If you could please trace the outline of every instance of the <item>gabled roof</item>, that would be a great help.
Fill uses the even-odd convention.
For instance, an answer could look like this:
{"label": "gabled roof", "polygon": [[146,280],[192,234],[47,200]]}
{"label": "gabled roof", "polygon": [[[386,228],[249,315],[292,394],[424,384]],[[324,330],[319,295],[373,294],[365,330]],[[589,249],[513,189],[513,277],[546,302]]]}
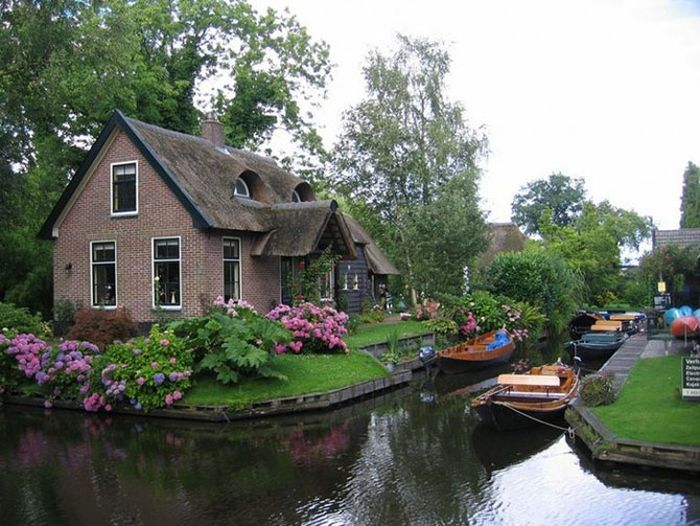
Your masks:
{"label": "gabled roof", "polygon": [[498,253],[505,252],[515,252],[523,250],[527,238],[514,223],[489,223],[488,227],[490,235],[490,241],[488,247],[479,260],[479,266],[484,267],[490,263]]}
{"label": "gabled roof", "polygon": [[337,212],[337,202],[332,201],[315,201],[274,205],[270,210],[272,222],[276,226],[256,243],[250,253],[255,256],[271,255],[290,256],[304,256],[324,249],[325,245],[333,244],[335,253],[342,254],[346,257],[352,259],[356,257],[351,233],[342,214]]}
{"label": "gabled roof", "polygon": [[400,273],[360,224],[357,220],[346,214],[342,214],[350,230],[354,242],[364,246],[364,251],[370,271],[378,275],[400,275]]}
{"label": "gabled roof", "polygon": [[[42,227],[39,236],[46,239],[54,238],[54,229],[107,142],[115,131],[122,129],[191,215],[195,227],[258,232],[267,232],[275,228],[274,214],[269,213],[272,205],[290,202],[293,190],[298,187],[308,188],[308,184],[279,167],[270,159],[251,153],[225,146],[217,147],[206,139],[169,130],[126,117],[118,109],[113,114]],[[257,200],[244,199],[233,196],[233,184],[240,175],[255,187]]]}

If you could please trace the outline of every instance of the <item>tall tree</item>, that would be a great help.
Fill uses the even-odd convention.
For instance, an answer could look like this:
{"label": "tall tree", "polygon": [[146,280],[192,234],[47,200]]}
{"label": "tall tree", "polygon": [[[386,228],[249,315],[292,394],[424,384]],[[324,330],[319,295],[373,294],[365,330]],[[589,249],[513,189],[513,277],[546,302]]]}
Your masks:
{"label": "tall tree", "polygon": [[512,212],[512,221],[529,234],[541,234],[540,221],[544,210],[551,210],[551,220],[555,225],[564,226],[571,224],[582,211],[585,198],[584,183],[582,179],[572,179],[560,173],[554,173],[546,179],[540,179],[529,183],[521,188],[511,204]]}
{"label": "tall tree", "polygon": [[[46,311],[51,308],[49,263],[42,270],[26,262],[50,261],[50,247],[33,240],[33,236],[111,112],[117,107],[130,116],[186,133],[197,133],[200,115],[194,99],[220,115],[232,144],[253,149],[263,148],[275,129],[284,129],[304,153],[301,166],[310,169],[320,165],[321,144],[310,117],[305,111],[323,94],[330,70],[327,44],[314,41],[292,15],[273,12],[258,13],[244,0],[8,0],[0,1],[0,151],[4,165],[0,167],[0,268],[0,299],[12,300]],[[30,280],[41,288],[27,287]]]}
{"label": "tall tree", "polygon": [[[392,55],[385,55],[377,51],[372,52],[364,69],[366,99],[345,113],[342,133],[334,151],[334,181],[339,192],[376,220],[369,221],[375,228],[372,232],[395,259],[415,297],[416,289],[428,294],[461,288],[462,282],[456,278],[485,245],[485,221],[478,207],[477,191],[478,171],[477,162],[486,149],[486,138],[466,125],[463,106],[448,100],[445,94],[445,83],[451,61],[446,50],[436,42],[399,36],[399,47]],[[450,275],[449,282],[436,280],[436,274]]]}
{"label": "tall tree", "polygon": [[700,227],[700,167],[689,161],[683,175],[683,185],[681,201],[681,211],[680,228],[695,228]]}

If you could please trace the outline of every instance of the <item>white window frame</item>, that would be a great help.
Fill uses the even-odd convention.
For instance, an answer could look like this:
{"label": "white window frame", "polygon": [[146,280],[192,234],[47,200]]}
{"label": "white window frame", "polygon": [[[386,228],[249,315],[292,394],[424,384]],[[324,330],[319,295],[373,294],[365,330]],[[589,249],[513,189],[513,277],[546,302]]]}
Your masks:
{"label": "white window frame", "polygon": [[326,276],[329,276],[329,291],[331,295],[330,297],[320,297],[319,299],[323,302],[328,302],[335,301],[333,294],[335,290],[335,274],[336,266],[337,265],[333,264],[328,272],[320,276],[321,280],[325,281]]}
{"label": "white window frame", "polygon": [[[252,199],[251,195],[250,188],[247,182],[242,177],[238,177],[234,182],[234,186],[233,191],[235,197],[247,199]],[[246,190],[247,194],[242,194],[238,192],[237,187],[239,182],[243,184]]]}
{"label": "white window frame", "polygon": [[[241,238],[229,236],[224,236],[226,237],[222,237],[222,259],[224,279],[224,293],[223,295],[225,299],[225,295],[226,291],[225,284],[226,275],[225,270],[225,265],[226,261],[237,261],[238,263],[239,274],[238,278],[239,288],[239,296],[238,300],[241,300],[243,297],[243,290],[242,247],[242,243]],[[224,245],[226,240],[234,240],[238,242],[238,259],[226,258],[223,254]]]}
{"label": "white window frame", "polygon": [[[163,310],[178,311],[182,309],[184,288],[184,284],[182,278],[182,273],[183,259],[182,255],[183,251],[182,242],[182,237],[179,235],[175,235],[171,236],[159,236],[151,238],[151,250],[152,254],[151,259],[152,263],[151,274],[152,306],[154,310],[159,309]],[[156,262],[172,262],[177,261],[179,264],[179,284],[180,288],[179,295],[179,305],[156,305],[156,289],[155,270]],[[178,241],[179,256],[177,260],[173,259],[155,259],[155,242],[158,240],[167,240],[169,239],[177,239]]]}
{"label": "white window frame", "polygon": [[[117,242],[115,238],[110,240],[100,240],[90,241],[89,247],[90,277],[90,291],[91,307],[109,310],[116,309],[119,304],[118,301],[118,289]],[[103,244],[105,243],[114,243],[114,262],[113,262],[115,270],[115,289],[114,293],[115,301],[115,305],[102,305],[95,302],[94,291],[94,275],[93,266],[111,264],[110,262],[93,262],[93,246],[96,244]]]}
{"label": "white window frame", "polygon": [[[138,215],[139,207],[139,165],[138,160],[131,160],[129,161],[110,163],[110,211],[112,217],[125,217]],[[135,210],[131,211],[115,212],[114,207],[114,167],[124,165],[128,165],[133,163],[135,166]]]}

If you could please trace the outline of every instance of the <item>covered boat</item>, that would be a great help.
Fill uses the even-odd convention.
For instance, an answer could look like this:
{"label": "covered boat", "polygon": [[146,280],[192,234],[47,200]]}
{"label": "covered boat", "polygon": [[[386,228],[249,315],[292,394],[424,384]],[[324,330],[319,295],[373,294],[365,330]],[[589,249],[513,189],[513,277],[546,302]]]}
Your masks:
{"label": "covered boat", "polygon": [[518,429],[535,425],[542,422],[553,422],[561,419],[568,404],[576,395],[578,384],[578,375],[572,368],[560,363],[556,363],[531,368],[527,374],[504,374],[498,376],[498,385],[473,399],[471,405],[477,412],[484,423],[498,430]]}
{"label": "covered boat", "polygon": [[629,337],[625,332],[591,332],[583,335],[581,339],[568,342],[565,346],[573,356],[577,356],[585,361],[609,359]]}
{"label": "covered boat", "polygon": [[499,330],[486,333],[473,339],[442,350],[438,352],[438,365],[441,371],[452,374],[465,372],[508,362],[512,356],[515,346],[513,339],[503,328]]}
{"label": "covered boat", "polygon": [[571,320],[568,325],[570,335],[572,339],[578,339],[585,333],[590,331],[591,326],[599,320],[603,319],[603,317],[597,313],[587,311],[585,312],[580,312],[573,318]]}
{"label": "covered boat", "polygon": [[670,333],[677,338],[692,338],[698,335],[700,324],[698,320],[695,316],[682,316],[673,320],[670,326]]}

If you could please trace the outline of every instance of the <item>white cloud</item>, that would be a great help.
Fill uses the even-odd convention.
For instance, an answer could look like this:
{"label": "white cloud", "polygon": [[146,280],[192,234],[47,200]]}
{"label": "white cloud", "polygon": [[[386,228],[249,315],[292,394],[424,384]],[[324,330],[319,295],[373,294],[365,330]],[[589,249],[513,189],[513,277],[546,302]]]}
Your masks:
{"label": "white cloud", "polygon": [[450,84],[451,97],[463,103],[472,126],[484,125],[493,151],[484,165],[481,194],[492,221],[509,220],[511,200],[521,185],[556,171],[585,180],[591,197],[652,216],[660,229],[678,227],[682,173],[689,159],[700,163],[700,16],[696,3],[644,0],[622,2],[584,1],[404,1],[254,0],[257,9],[289,7],[313,37],[329,42],[332,60],[337,64],[327,100],[317,114],[329,146],[340,128],[342,112],[362,99],[364,87],[361,70],[370,49],[391,49],[396,32],[438,39],[448,43],[453,63]]}

